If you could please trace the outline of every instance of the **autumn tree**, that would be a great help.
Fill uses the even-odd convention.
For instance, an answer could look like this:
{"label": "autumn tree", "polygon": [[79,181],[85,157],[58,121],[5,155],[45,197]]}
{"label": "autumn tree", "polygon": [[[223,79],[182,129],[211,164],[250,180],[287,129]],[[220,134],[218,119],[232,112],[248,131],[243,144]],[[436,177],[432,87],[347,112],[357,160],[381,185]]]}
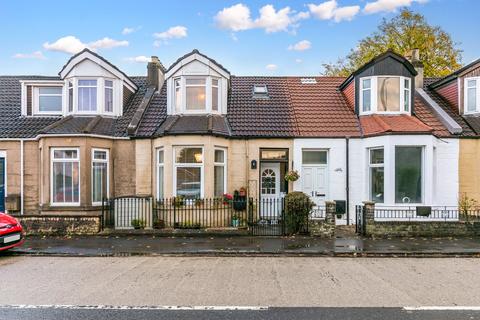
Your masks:
{"label": "autumn tree", "polygon": [[418,48],[420,52],[420,58],[424,64],[424,74],[428,77],[439,77],[447,75],[460,67],[461,55],[461,51],[457,46],[458,44],[453,41],[449,34],[439,27],[428,24],[423,15],[411,11],[407,9],[403,9],[398,15],[389,20],[383,19],[376,31],[359,42],[358,46],[354,49],[345,57],[332,64],[324,64],[324,74],[335,76],[347,76],[352,72],[378,55],[390,49],[401,55],[405,55],[409,53],[411,49]]}

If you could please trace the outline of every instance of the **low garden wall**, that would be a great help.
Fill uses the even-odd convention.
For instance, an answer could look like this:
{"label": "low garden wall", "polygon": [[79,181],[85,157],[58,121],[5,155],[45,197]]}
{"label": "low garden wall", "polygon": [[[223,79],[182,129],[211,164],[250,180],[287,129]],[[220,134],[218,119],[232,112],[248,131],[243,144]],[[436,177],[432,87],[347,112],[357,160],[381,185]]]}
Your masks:
{"label": "low garden wall", "polygon": [[316,236],[320,237],[329,238],[334,237],[335,233],[335,207],[336,205],[334,201],[327,201],[325,204],[325,218],[314,218],[309,220],[309,224],[308,228],[311,236]]}
{"label": "low garden wall", "polygon": [[15,216],[19,221],[23,227],[27,235],[89,235],[98,233],[101,229],[101,216],[83,216],[61,215],[48,216],[46,215],[25,215],[23,216]]}
{"label": "low garden wall", "polygon": [[443,221],[386,221],[382,219],[381,221],[375,220],[375,204],[370,202],[365,202],[365,235],[375,237],[469,237],[480,236],[480,221],[466,221],[460,218],[456,221],[447,220]]}

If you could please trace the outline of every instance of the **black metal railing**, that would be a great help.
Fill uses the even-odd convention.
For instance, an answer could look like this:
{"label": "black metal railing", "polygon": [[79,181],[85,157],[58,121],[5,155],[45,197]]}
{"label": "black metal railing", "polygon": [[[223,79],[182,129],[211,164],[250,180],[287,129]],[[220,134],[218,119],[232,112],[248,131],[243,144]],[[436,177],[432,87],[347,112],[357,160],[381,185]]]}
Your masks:
{"label": "black metal railing", "polygon": [[406,206],[398,207],[376,206],[374,210],[374,219],[377,221],[431,221],[433,222],[438,221],[454,221],[474,219],[480,218],[480,208],[467,209],[463,210],[457,207],[441,206]]}
{"label": "black metal railing", "polygon": [[137,228],[144,229],[161,229],[165,228],[184,229],[229,228],[247,228],[253,235],[283,235],[289,233],[308,233],[308,219],[325,219],[325,207],[314,207],[303,218],[297,216],[295,211],[306,211],[301,209],[310,203],[297,203],[293,206],[286,208],[284,198],[255,199],[251,198],[229,199],[219,198],[187,199],[179,197],[175,198],[157,199],[150,197],[129,196],[103,200],[102,209],[102,224],[104,228],[127,229]]}

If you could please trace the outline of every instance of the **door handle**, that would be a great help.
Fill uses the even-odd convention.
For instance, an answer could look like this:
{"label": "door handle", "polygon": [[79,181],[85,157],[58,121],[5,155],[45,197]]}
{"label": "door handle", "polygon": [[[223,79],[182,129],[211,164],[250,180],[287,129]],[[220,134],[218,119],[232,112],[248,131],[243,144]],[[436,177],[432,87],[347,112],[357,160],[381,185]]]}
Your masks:
{"label": "door handle", "polygon": [[320,193],[316,192],[315,195],[319,197],[325,197],[325,194]]}

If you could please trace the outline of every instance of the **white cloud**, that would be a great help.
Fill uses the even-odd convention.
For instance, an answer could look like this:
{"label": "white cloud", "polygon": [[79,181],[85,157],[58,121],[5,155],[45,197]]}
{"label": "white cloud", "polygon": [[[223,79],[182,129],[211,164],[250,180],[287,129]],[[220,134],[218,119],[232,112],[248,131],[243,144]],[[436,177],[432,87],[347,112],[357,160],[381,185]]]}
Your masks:
{"label": "white cloud", "polygon": [[93,42],[91,42],[88,46],[89,48],[96,49],[108,49],[116,47],[121,47],[128,46],[129,42],[125,40],[118,41],[107,37],[104,38]]}
{"label": "white cloud", "polygon": [[381,12],[393,12],[400,7],[406,7],[410,6],[410,5],[415,2],[421,3],[425,3],[429,0],[377,0],[372,2],[368,2],[365,6],[363,10],[365,13],[370,14]]}
{"label": "white cloud", "polygon": [[307,4],[311,14],[318,19],[323,20],[329,20],[333,19],[335,22],[339,22],[343,20],[351,21],[360,11],[360,6],[349,6],[339,7],[336,0],[331,0],[324,2],[317,5],[315,4]]}
{"label": "white cloud", "polygon": [[283,31],[287,31],[291,27],[296,27],[296,23],[301,20],[309,18],[309,12],[301,12],[297,13],[289,7],[282,8],[277,11],[271,3],[260,8],[259,13],[259,17],[255,19],[251,18],[250,9],[245,5],[240,3],[229,7],[225,8],[217,13],[214,19],[218,28],[230,30],[235,32],[258,28],[263,29],[268,33]]}
{"label": "white cloud", "polygon": [[82,50],[87,47],[87,45],[83,43],[77,38],[73,36],[67,36],[60,38],[53,43],[45,42],[43,45],[44,49],[51,51],[56,51],[63,52],[71,54],[74,54]]}
{"label": "white cloud", "polygon": [[300,51],[304,51],[310,49],[311,47],[311,42],[307,40],[302,40],[293,45],[290,45],[288,48],[288,50]]}
{"label": "white cloud", "polygon": [[227,8],[225,8],[217,14],[214,18],[218,27],[222,29],[226,29],[234,31],[241,31],[253,28],[253,22],[250,16],[250,9],[243,4],[240,3]]}
{"label": "white cloud", "polygon": [[142,56],[130,57],[126,58],[123,60],[130,62],[143,63],[147,63],[151,61],[151,58],[146,56],[140,55]]}
{"label": "white cloud", "polygon": [[267,64],[265,67],[267,70],[272,71],[276,70],[278,67],[276,64]]}
{"label": "white cloud", "polygon": [[297,63],[301,63],[304,61],[301,59],[297,59],[299,58],[295,59],[295,62]]}
{"label": "white cloud", "polygon": [[126,27],[122,30],[122,34],[125,35],[127,35],[135,32],[141,29],[141,26],[137,26],[139,27]]}
{"label": "white cloud", "polygon": [[13,58],[18,59],[42,59],[40,60],[46,59],[46,58],[41,51],[35,51],[35,52],[27,54],[22,53],[18,53],[14,55],[13,54]]}
{"label": "white cloud", "polygon": [[52,43],[46,42],[43,44],[43,48],[50,51],[57,51],[66,53],[71,54],[75,54],[84,49],[84,48],[88,48],[94,51],[97,49],[108,49],[121,46],[128,46],[129,44],[127,40],[120,41],[112,39],[107,37],[87,44],[82,42],[82,41],[74,36],[66,36],[59,39]]}
{"label": "white cloud", "polygon": [[152,35],[157,39],[154,43],[155,46],[159,46],[164,43],[167,43],[169,39],[178,39],[182,38],[187,37],[187,33],[188,29],[184,26],[174,26],[163,32],[155,33]]}

